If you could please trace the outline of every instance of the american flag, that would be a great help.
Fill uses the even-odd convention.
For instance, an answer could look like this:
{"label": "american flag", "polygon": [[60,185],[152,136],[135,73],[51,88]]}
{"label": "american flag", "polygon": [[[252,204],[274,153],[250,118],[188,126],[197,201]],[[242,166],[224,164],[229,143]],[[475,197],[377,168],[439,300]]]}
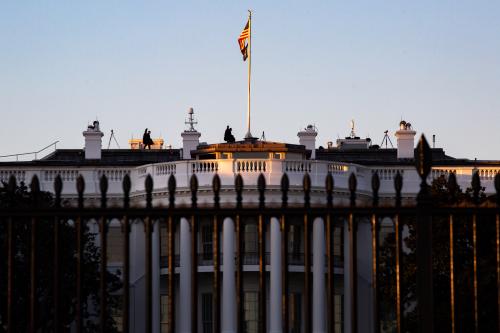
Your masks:
{"label": "american flag", "polygon": [[248,20],[245,26],[238,39],[240,50],[243,56],[243,61],[247,61],[246,60],[248,56],[248,50],[247,52],[248,46],[248,40],[250,36],[249,22]]}

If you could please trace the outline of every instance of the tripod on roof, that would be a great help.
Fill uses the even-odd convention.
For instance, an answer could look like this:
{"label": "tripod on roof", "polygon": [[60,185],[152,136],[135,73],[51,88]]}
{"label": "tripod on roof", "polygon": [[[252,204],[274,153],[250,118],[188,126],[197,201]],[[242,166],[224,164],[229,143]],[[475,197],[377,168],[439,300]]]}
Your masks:
{"label": "tripod on roof", "polygon": [[114,141],[119,149],[120,149],[120,146],[114,134],[113,128],[112,130],[111,128],[111,133],[110,138],[109,140],[107,149],[110,149],[110,147],[112,139],[114,139]]}
{"label": "tripod on roof", "polygon": [[387,150],[388,143],[390,143],[392,149],[393,148],[394,148],[393,144],[388,134],[388,130],[384,131],[384,133],[385,134],[381,144],[381,146],[382,148],[385,142],[385,147]]}

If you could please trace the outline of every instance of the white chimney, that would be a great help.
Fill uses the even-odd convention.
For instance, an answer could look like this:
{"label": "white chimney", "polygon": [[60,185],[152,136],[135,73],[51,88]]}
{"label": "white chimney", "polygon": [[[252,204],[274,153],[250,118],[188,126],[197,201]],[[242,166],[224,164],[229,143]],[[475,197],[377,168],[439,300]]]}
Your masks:
{"label": "white chimney", "polygon": [[397,139],[397,159],[414,159],[414,138],[417,132],[413,130],[411,124],[401,120],[400,125],[400,130],[396,131],[395,135]]}
{"label": "white chimney", "polygon": [[82,133],[85,139],[85,159],[101,159],[102,140],[103,134],[100,130],[98,121],[94,121],[92,125],[88,125],[88,129]]}
{"label": "white chimney", "polygon": [[198,123],[194,119],[194,111],[192,107],[188,111],[188,118],[185,124],[189,125],[189,128],[182,133],[181,134],[183,141],[183,159],[192,159],[191,151],[196,149],[199,144],[199,139],[201,135],[193,126]]}
{"label": "white chimney", "polygon": [[316,150],[315,146],[317,133],[315,126],[311,125],[308,125],[305,129],[299,132],[298,132],[297,136],[299,137],[299,143],[300,145],[304,145],[307,150],[311,150],[311,159],[315,159],[316,155]]}

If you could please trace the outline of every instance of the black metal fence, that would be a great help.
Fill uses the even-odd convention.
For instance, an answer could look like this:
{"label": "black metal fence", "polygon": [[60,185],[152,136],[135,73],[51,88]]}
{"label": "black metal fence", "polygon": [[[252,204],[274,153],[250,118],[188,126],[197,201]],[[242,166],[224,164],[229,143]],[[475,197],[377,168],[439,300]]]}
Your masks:
{"label": "black metal fence", "polygon": [[[266,207],[266,184],[263,174],[258,179],[259,202],[257,207],[245,207],[243,197],[243,179],[239,174],[235,179],[236,202],[234,207],[220,207],[221,182],[217,174],[213,179],[213,206],[197,207],[198,182],[194,174],[191,179],[191,206],[175,205],[176,181],[173,175],[168,180],[169,204],[167,208],[153,207],[153,180],[149,175],[145,180],[145,208],[130,207],[131,180],[127,174],[123,181],[123,207],[107,207],[108,182],[105,176],[100,179],[101,200],[99,208],[84,207],[84,179],[80,176],[77,181],[77,207],[61,207],[62,180],[58,176],[54,183],[55,198],[50,205],[45,204],[37,176],[32,179],[29,193],[20,195],[15,178],[11,177],[2,200],[0,215],[2,257],[0,274],[1,304],[0,330],[15,332],[21,327],[29,332],[47,331],[66,332],[72,327],[78,332],[93,331],[110,332],[110,278],[107,266],[107,233],[109,220],[120,217],[123,236],[123,270],[121,291],[122,332],[130,332],[130,240],[131,220],[137,218],[143,220],[145,233],[144,245],[146,305],[145,332],[153,332],[153,264],[152,260],[153,224],[157,219],[166,219],[168,256],[161,260],[167,268],[168,310],[168,330],[175,333],[175,231],[181,217],[189,218],[191,229],[191,271],[196,273],[198,265],[197,247],[198,219],[207,217],[213,220],[213,332],[221,330],[221,289],[220,226],[225,216],[234,218],[236,233],[236,274],[238,331],[243,332],[244,313],[243,294],[243,266],[245,259],[243,248],[243,218],[252,217],[258,220],[258,251],[255,262],[259,267],[259,282],[258,312],[259,332],[266,332],[266,248],[265,237],[267,217],[280,217],[281,228],[282,298],[282,325],[285,332],[289,332],[289,275],[288,230],[291,217],[301,216],[303,225],[304,251],[301,258],[303,264],[303,315],[305,332],[312,332],[311,225],[314,218],[321,217],[325,220],[327,283],[327,308],[328,332],[335,332],[334,270],[333,235],[336,220],[341,216],[348,224],[348,257],[346,261],[350,278],[350,316],[349,321],[351,332],[358,332],[358,246],[357,227],[362,218],[371,222],[373,326],[375,332],[387,331],[388,323],[392,321],[396,332],[468,331],[480,332],[499,331],[500,291],[500,174],[495,177],[496,197],[484,199],[478,173],[473,175],[470,193],[459,192],[455,176],[451,173],[440,198],[426,181],[432,166],[430,149],[423,136],[417,149],[416,165],[421,181],[421,187],[415,204],[402,205],[402,178],[399,173],[395,178],[394,204],[390,206],[379,206],[379,178],[376,172],[372,179],[372,201],[370,205],[357,206],[357,179],[353,173],[349,179],[350,205],[341,207],[334,205],[334,178],[330,173],[325,180],[325,205],[310,207],[311,181],[307,173],[303,180],[303,202],[302,206],[288,205],[289,182],[286,173],[281,180],[281,207]],[[99,264],[97,284],[86,285],[85,277],[97,272],[84,261],[90,255],[86,242],[86,220],[96,217],[99,225],[100,247],[94,262]],[[63,247],[62,229],[70,219],[73,235],[74,265],[61,265]],[[192,298],[192,331],[197,333],[198,323],[197,302],[198,274],[191,274]],[[92,322],[85,319],[88,312],[89,288],[96,288],[97,316]],[[389,238],[381,239],[380,228],[383,217],[390,217],[393,228]],[[68,277],[74,279],[74,295],[67,295],[61,289]],[[50,234],[40,238],[39,228],[51,224]],[[50,249],[36,250],[49,238],[53,241]],[[21,283],[21,274],[29,283],[21,288],[15,284]],[[21,305],[20,300],[25,288],[27,301]],[[41,278],[47,270],[51,272],[50,279]],[[73,309],[63,318],[62,313],[67,307]],[[42,312],[44,320],[51,321],[41,328]],[[24,240],[25,245],[21,250],[16,244]],[[436,237],[444,231],[444,238]],[[433,251],[439,245],[440,252]]]}

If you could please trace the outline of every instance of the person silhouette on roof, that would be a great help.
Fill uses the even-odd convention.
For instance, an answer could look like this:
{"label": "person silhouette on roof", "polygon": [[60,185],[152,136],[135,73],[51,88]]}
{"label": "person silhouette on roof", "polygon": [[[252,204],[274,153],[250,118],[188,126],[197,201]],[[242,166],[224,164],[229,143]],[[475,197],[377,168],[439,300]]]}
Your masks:
{"label": "person silhouette on roof", "polygon": [[143,135],[143,145],[144,149],[149,148],[147,149],[151,149],[151,145],[155,143],[153,141],[151,138],[151,131],[148,131],[148,128],[146,128]]}
{"label": "person silhouette on roof", "polygon": [[230,126],[228,125],[225,131],[224,136],[224,140],[228,143],[233,143],[235,142],[235,138],[233,134],[232,136],[232,128],[228,127]]}

